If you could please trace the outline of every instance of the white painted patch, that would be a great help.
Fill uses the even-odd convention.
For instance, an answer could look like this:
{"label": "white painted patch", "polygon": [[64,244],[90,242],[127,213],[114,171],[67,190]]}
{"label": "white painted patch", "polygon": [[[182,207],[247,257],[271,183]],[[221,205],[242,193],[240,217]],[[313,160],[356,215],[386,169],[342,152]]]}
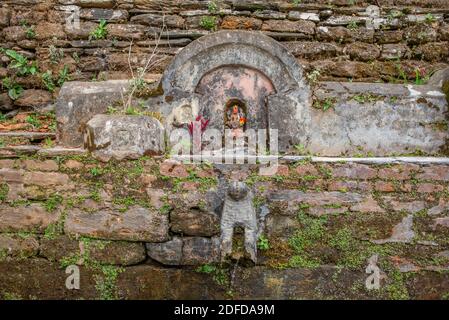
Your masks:
{"label": "white painted patch", "polygon": [[328,33],[329,31],[330,30],[326,27],[319,27],[318,29],[323,32]]}
{"label": "white painted patch", "polygon": [[317,22],[321,21],[320,20],[319,15],[315,13],[303,12],[305,13],[300,13],[299,18],[305,20],[309,20]]}
{"label": "white painted patch", "polygon": [[446,95],[443,92],[439,91],[430,91],[426,93],[426,94],[430,96],[441,97]]}
{"label": "white painted patch", "polygon": [[410,95],[410,96],[414,97],[416,96],[420,96],[422,95],[421,92],[420,92],[416,90],[414,90],[412,85],[408,85],[407,87],[409,91]]}

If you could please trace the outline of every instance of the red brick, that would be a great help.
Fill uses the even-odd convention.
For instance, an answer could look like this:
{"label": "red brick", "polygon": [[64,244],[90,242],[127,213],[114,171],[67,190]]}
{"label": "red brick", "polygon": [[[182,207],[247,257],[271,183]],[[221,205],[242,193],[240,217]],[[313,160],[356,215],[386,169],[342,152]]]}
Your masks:
{"label": "red brick", "polygon": [[373,197],[369,196],[362,202],[351,207],[350,210],[353,211],[361,212],[365,213],[369,212],[382,213],[386,212],[381,208],[377,202]]}
{"label": "red brick", "polygon": [[377,174],[377,170],[370,167],[366,165],[360,164],[346,164],[332,169],[332,177],[343,178],[358,179],[365,180],[372,179],[376,178]]}
{"label": "red brick", "polygon": [[328,189],[330,191],[339,191],[343,192],[350,191],[357,189],[357,181],[334,181],[329,184]]}
{"label": "red brick", "polygon": [[429,183],[421,183],[423,184],[419,184],[417,190],[420,193],[431,193],[440,192],[444,190],[444,187],[440,185],[437,185]]}
{"label": "red brick", "polygon": [[369,192],[371,192],[373,188],[372,189],[372,185],[368,182],[359,182],[358,185],[358,189],[362,191]]}
{"label": "red brick", "polygon": [[395,191],[395,187],[393,183],[381,181],[377,181],[375,185],[375,189],[376,191],[385,192],[393,192]]}
{"label": "red brick", "polygon": [[319,174],[316,168],[311,164],[307,163],[308,164],[298,165],[295,170],[298,175],[303,176],[316,176]]}
{"label": "red brick", "polygon": [[13,169],[14,167],[15,161],[13,160],[6,159],[4,160],[0,160],[0,169],[4,168]]}
{"label": "red brick", "polygon": [[0,181],[10,182],[17,183],[23,183],[23,171],[21,170],[1,169],[0,170]]}
{"label": "red brick", "polygon": [[80,169],[84,166],[81,162],[73,160],[69,160],[64,163],[65,167],[69,169]]}
{"label": "red brick", "polygon": [[289,174],[289,167],[286,165],[278,165],[277,171],[277,175],[284,176],[288,176]]}
{"label": "red brick", "polygon": [[185,178],[189,176],[189,175],[186,168],[183,164],[176,161],[170,160],[166,160],[161,164],[159,168],[162,175],[167,176],[181,178]]}
{"label": "red brick", "polygon": [[262,25],[262,21],[258,19],[235,16],[226,16],[223,20],[222,25],[221,23],[221,28],[226,29],[239,29],[256,30],[260,30],[260,29]]}
{"label": "red brick", "polygon": [[404,165],[399,165],[391,168],[387,168],[379,169],[378,177],[382,179],[401,180],[405,180],[410,179],[413,172],[419,170],[419,166],[411,164],[408,164]]}
{"label": "red brick", "polygon": [[59,173],[37,172],[26,172],[24,178],[24,182],[28,185],[36,185],[46,187],[44,186],[57,185],[66,185],[69,183],[69,179],[68,175]]}
{"label": "red brick", "polygon": [[56,171],[59,169],[58,165],[55,161],[51,160],[40,161],[32,160],[24,160],[22,163],[23,165],[26,170],[49,171]]}
{"label": "red brick", "polygon": [[413,188],[413,186],[409,183],[404,183],[404,184],[400,186],[400,191],[405,192],[411,192]]}
{"label": "red brick", "polygon": [[424,171],[423,173],[418,175],[416,179],[425,180],[426,180],[449,181],[449,166],[428,166],[430,167],[426,167],[422,170]]}

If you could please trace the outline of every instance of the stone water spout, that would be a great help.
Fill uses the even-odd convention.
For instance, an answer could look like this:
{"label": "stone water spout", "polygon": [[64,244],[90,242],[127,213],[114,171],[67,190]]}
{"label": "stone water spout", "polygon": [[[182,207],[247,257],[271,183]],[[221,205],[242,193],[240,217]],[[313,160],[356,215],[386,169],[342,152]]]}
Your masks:
{"label": "stone water spout", "polygon": [[256,211],[253,205],[253,199],[254,195],[246,183],[238,181],[232,181],[227,188],[225,198],[221,222],[221,261],[225,260],[228,256],[232,254],[232,244],[235,227],[240,227],[244,229],[245,243],[245,253],[248,255],[252,262],[256,263],[257,257],[257,249],[258,227]]}

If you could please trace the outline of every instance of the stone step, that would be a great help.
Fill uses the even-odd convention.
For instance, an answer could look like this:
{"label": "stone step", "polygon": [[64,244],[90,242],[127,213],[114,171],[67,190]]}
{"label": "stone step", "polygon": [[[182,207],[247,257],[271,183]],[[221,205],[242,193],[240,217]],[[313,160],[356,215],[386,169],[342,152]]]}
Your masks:
{"label": "stone step", "polygon": [[30,141],[36,141],[43,140],[47,138],[56,138],[56,134],[52,132],[37,132],[17,131],[7,131],[5,132],[0,132],[0,139],[3,138],[21,138],[26,139]]}
{"label": "stone step", "polygon": [[45,148],[40,146],[34,145],[21,145],[17,146],[8,146],[0,148],[0,158],[10,158],[19,157],[25,155],[37,155],[46,157],[65,156],[81,155],[87,152],[85,149],[79,148],[68,148],[57,146],[50,148]]}

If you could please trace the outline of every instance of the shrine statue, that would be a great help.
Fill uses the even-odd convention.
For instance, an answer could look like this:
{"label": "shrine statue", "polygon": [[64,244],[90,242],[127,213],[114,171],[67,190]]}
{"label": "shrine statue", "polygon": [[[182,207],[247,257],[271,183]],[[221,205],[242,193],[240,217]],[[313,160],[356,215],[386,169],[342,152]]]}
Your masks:
{"label": "shrine statue", "polygon": [[233,104],[232,107],[227,110],[226,117],[227,117],[226,126],[231,129],[232,133],[232,135],[238,137],[243,135],[244,128],[247,120],[243,108],[236,104]]}

